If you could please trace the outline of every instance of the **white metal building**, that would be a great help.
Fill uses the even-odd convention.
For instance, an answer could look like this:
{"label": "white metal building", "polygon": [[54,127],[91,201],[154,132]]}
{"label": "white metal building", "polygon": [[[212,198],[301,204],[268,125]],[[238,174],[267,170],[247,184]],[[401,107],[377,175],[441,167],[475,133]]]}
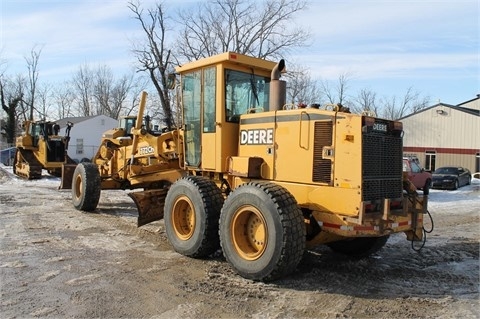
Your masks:
{"label": "white metal building", "polygon": [[80,117],[73,117],[57,120],[56,123],[60,125],[60,135],[65,135],[65,130],[68,122],[74,123],[70,133],[70,142],[68,148],[68,154],[73,160],[80,161],[83,159],[91,159],[95,154],[101,142],[102,135],[105,131],[118,127],[118,121],[105,115],[96,115],[98,116]]}
{"label": "white metal building", "polygon": [[403,123],[404,133],[404,155],[416,155],[426,170],[434,170],[439,167],[444,166],[460,166],[468,168],[472,173],[476,172],[480,172],[480,94],[475,98],[457,105],[452,105],[440,103],[424,109],[417,113],[412,114],[400,119]]}

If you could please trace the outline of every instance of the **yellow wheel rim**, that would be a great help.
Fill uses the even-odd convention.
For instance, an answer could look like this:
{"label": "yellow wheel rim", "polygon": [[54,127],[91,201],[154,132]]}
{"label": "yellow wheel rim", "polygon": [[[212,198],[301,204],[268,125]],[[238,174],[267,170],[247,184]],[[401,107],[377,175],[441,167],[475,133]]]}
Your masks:
{"label": "yellow wheel rim", "polygon": [[82,191],[82,179],[80,175],[80,174],[75,177],[75,182],[74,180],[73,187],[75,196],[77,199],[81,197]]}
{"label": "yellow wheel rim", "polygon": [[176,236],[182,240],[187,240],[191,238],[194,232],[196,223],[195,210],[193,205],[189,198],[185,196],[180,196],[182,197],[177,198],[175,202],[173,207],[172,218],[172,225],[175,232]]}
{"label": "yellow wheel rim", "polygon": [[251,206],[245,206],[237,210],[232,220],[231,227],[232,238],[234,246],[238,254],[245,260],[255,260],[261,257],[265,251],[267,245],[268,231],[264,217],[259,210]]}

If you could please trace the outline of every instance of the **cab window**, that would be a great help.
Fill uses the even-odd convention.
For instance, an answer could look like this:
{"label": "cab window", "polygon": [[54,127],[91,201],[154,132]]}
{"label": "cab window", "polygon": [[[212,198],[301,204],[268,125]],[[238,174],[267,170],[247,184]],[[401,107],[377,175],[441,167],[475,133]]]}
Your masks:
{"label": "cab window", "polygon": [[269,103],[269,78],[243,72],[231,70],[225,70],[225,99],[226,121],[238,123],[241,114],[256,112],[268,111]]}
{"label": "cab window", "polygon": [[215,120],[216,122],[216,92],[215,88],[216,82],[216,67],[212,67],[204,70],[203,74],[204,80],[203,104],[204,108],[203,119],[203,133],[212,133],[216,131]]}

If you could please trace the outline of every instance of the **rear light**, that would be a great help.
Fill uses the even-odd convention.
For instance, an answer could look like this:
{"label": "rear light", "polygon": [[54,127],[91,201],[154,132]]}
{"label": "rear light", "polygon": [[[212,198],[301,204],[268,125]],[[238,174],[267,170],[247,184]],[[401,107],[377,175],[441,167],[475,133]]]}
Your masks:
{"label": "rear light", "polygon": [[367,116],[363,118],[363,124],[366,126],[373,126],[375,122],[375,118],[371,117],[367,117]]}
{"label": "rear light", "polygon": [[393,129],[395,130],[399,130],[399,131],[403,130],[403,123],[398,121],[394,121],[393,124]]}

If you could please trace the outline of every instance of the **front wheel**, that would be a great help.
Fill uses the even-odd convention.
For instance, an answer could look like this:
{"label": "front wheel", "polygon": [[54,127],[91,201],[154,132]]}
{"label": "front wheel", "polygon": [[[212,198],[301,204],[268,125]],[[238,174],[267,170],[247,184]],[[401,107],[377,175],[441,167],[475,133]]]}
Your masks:
{"label": "front wheel", "polygon": [[276,184],[265,182],[252,182],[241,186],[236,189],[228,196],[222,209],[220,220],[220,241],[224,256],[234,269],[243,277],[248,279],[268,281],[279,278],[293,272],[302,258],[305,247],[305,240],[306,232],[303,215],[294,198],[287,190]]}
{"label": "front wheel", "polygon": [[222,205],[224,200],[221,191],[214,182],[204,177],[196,176],[187,176],[176,181],[170,188],[165,199],[164,214],[166,233],[170,243],[177,252],[183,255],[196,258],[204,257],[213,253],[219,249],[218,226],[218,221]]}
{"label": "front wheel", "polygon": [[97,166],[92,163],[81,163],[76,166],[73,176],[72,183],[72,199],[74,207],[79,210],[86,211],[92,211],[96,209],[99,201],[101,189],[101,178]]}

